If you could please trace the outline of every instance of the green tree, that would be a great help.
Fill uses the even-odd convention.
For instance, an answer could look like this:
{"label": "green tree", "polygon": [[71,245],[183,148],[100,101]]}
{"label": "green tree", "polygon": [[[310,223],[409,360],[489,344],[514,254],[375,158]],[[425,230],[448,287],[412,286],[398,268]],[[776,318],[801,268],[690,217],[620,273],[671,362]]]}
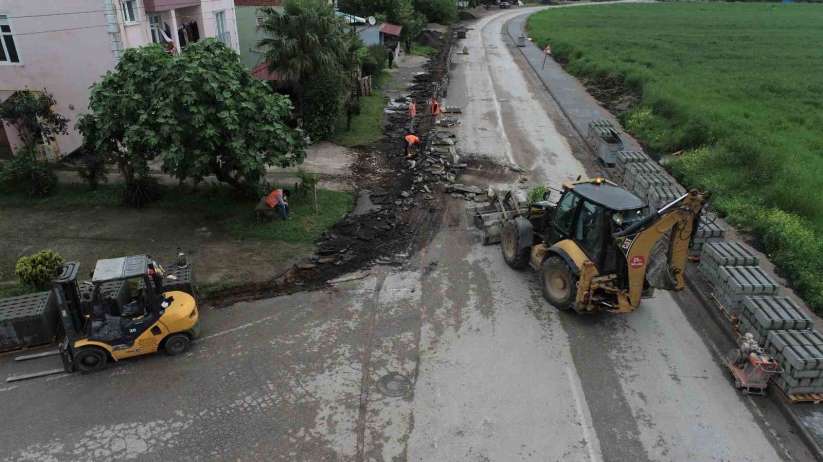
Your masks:
{"label": "green tree", "polygon": [[457,20],[457,8],[455,0],[415,0],[414,5],[415,9],[424,15],[429,22],[434,22],[442,24],[449,24]]}
{"label": "green tree", "polygon": [[263,83],[254,79],[240,64],[238,55],[212,38],[188,45],[182,54],[172,56],[156,45],[126,51],[114,72],[109,72],[93,89],[89,107],[91,112],[83,116],[78,125],[85,138],[85,147],[88,152],[117,164],[127,185],[125,198],[127,203],[139,206],[154,197],[153,184],[149,175],[149,162],[157,158],[163,170],[182,181],[188,178],[198,181],[211,174],[244,192],[256,193],[268,165],[286,166],[301,162],[304,156],[302,131],[286,126],[291,107],[287,97],[275,94]]}
{"label": "green tree", "polygon": [[271,71],[279,73],[284,79],[290,81],[294,86],[297,99],[296,103],[299,111],[303,111],[306,86],[321,73],[332,73],[341,72],[341,50],[345,50],[345,24],[335,15],[332,4],[324,0],[288,0],[282,13],[272,8],[263,8],[264,18],[259,27],[268,35],[258,43],[258,47],[263,49]]}
{"label": "green tree", "polygon": [[11,160],[0,166],[0,187],[15,191],[25,191],[28,195],[41,197],[50,195],[56,188],[58,181],[56,176],[46,159],[39,158],[40,146],[53,142],[58,134],[67,134],[68,120],[53,109],[56,103],[54,97],[44,89],[42,92],[27,90],[16,91],[0,105],[0,121],[5,121],[16,128],[22,144]]}
{"label": "green tree", "polygon": [[172,61],[163,78],[180,84],[161,85],[157,90],[164,113],[175,122],[158,133],[164,170],[180,179],[192,178],[196,181],[213,174],[219,180],[251,194],[256,194],[267,166],[275,165],[284,167],[303,162],[305,141],[302,132],[286,125],[292,107],[287,97],[272,92],[266,84],[254,78],[240,63],[237,53],[215,40],[208,39],[187,46],[181,55]]}
{"label": "green tree", "polygon": [[131,205],[140,206],[156,196],[150,177],[149,162],[159,156],[161,151],[160,132],[171,131],[175,122],[172,113],[157,94],[158,89],[164,86],[176,86],[181,84],[175,79],[168,81],[163,80],[173,58],[157,44],[148,47],[127,49],[113,71],[109,71],[92,89],[89,104],[89,113],[83,115],[76,126],[84,136],[84,148],[91,154],[117,165],[126,185],[124,200]]}
{"label": "green tree", "polygon": [[53,96],[44,89],[41,93],[28,90],[16,91],[0,105],[0,118],[15,127],[25,147],[32,148],[40,144],[53,142],[58,134],[67,134],[67,119],[52,109],[56,103]]}

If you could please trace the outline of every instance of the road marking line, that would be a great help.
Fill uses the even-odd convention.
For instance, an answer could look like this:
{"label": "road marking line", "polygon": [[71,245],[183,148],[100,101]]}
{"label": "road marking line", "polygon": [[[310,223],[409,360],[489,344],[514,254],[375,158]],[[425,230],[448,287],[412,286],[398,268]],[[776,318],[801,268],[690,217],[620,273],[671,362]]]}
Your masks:
{"label": "road marking line", "polygon": [[569,365],[566,365],[566,372],[574,400],[575,406],[579,417],[590,462],[602,462],[602,456],[598,438],[594,429],[590,421],[590,417],[586,411],[588,408],[579,381],[575,379],[576,375]]}

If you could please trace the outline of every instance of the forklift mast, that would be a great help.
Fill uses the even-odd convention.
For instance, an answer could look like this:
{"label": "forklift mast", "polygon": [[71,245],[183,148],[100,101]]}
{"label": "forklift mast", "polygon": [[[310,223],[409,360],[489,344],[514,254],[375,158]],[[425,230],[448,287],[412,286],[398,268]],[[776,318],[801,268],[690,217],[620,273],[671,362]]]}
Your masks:
{"label": "forklift mast", "polygon": [[61,273],[57,278],[53,280],[53,292],[60,316],[61,322],[65,337],[71,342],[79,338],[80,334],[84,327],[80,295],[77,280],[80,266],[79,262],[69,262],[64,265]]}

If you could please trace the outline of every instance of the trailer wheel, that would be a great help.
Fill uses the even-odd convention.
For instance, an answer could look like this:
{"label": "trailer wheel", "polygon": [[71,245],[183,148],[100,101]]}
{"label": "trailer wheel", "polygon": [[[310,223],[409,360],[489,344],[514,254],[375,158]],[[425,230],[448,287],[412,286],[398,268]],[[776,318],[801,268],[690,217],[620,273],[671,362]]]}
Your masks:
{"label": "trailer wheel", "polygon": [[174,356],[181,354],[187,350],[191,342],[190,338],[186,334],[179,333],[173,334],[166,338],[164,342],[164,349],[167,355]]}
{"label": "trailer wheel", "polygon": [[105,351],[97,347],[82,347],[75,353],[74,360],[75,365],[81,373],[90,373],[100,371],[106,367],[108,356]]}
{"label": "trailer wheel", "polygon": [[504,259],[511,268],[518,270],[524,269],[528,263],[530,250],[528,246],[524,248],[520,249],[520,233],[518,228],[518,224],[516,220],[509,220],[504,224],[501,234],[501,248]]}
{"label": "trailer wheel", "polygon": [[560,257],[555,256],[551,256],[543,262],[541,280],[542,291],[545,299],[551,304],[557,308],[564,311],[573,310],[576,296],[576,279],[566,264]]}

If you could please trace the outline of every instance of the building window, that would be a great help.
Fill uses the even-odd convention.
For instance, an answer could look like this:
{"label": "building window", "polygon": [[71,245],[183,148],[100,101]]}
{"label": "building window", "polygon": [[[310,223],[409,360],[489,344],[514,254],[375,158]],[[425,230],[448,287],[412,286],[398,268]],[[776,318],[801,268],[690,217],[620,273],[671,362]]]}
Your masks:
{"label": "building window", "polygon": [[153,43],[163,44],[165,41],[162,36],[161,31],[162,24],[161,21],[161,17],[158,15],[149,15],[150,31]]}
{"label": "building window", "polygon": [[215,13],[217,34],[217,38],[227,46],[231,47],[231,43],[229,34],[226,30],[225,23],[225,11],[219,11]]}
{"label": "building window", "polygon": [[123,10],[124,20],[126,23],[137,22],[137,11],[136,0],[122,0],[121,4]]}
{"label": "building window", "polygon": [[19,57],[9,21],[7,15],[0,15],[0,63],[20,63]]}

